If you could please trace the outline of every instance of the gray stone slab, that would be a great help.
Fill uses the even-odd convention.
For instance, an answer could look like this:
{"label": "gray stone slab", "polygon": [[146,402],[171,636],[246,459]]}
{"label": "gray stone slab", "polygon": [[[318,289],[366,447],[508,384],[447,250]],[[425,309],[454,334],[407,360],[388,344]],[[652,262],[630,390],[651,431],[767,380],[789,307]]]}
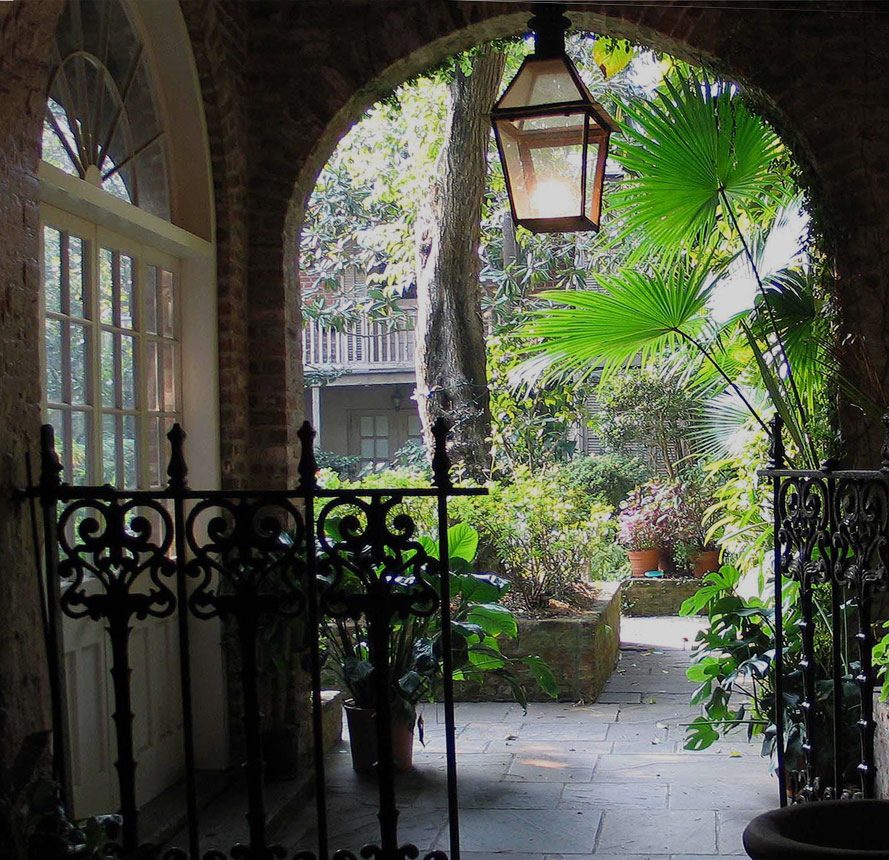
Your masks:
{"label": "gray stone slab", "polygon": [[601,833],[597,845],[597,852],[604,854],[669,854],[675,852],[699,853],[704,854],[716,852],[716,832],[715,813],[711,811],[686,811],[635,809],[606,810]]}
{"label": "gray stone slab", "polygon": [[599,721],[611,721],[616,718],[618,706],[598,702],[590,704],[555,703],[529,703],[527,712],[521,720],[526,723],[540,720],[549,721],[565,719],[572,722]]}
{"label": "gray stone slab", "polygon": [[606,736],[606,740],[619,741],[633,741],[650,740],[654,738],[664,742],[668,736],[668,724],[657,721],[634,723],[621,723],[609,724]]}
{"label": "gray stone slab", "polygon": [[684,784],[692,786],[705,785],[716,779],[737,780],[752,779],[757,783],[762,779],[763,769],[750,759],[728,759],[717,756],[690,757],[681,754],[653,753],[646,755],[625,755],[615,754],[601,757],[595,778],[610,782],[643,780]]}
{"label": "gray stone slab", "polygon": [[517,755],[506,773],[505,781],[523,781],[564,783],[589,782],[599,757],[569,753],[562,756],[548,755]]}
{"label": "gray stone slab", "polygon": [[762,773],[758,778],[740,778],[722,777],[721,770],[715,770],[708,779],[689,780],[680,778],[672,782],[669,805],[671,809],[723,809],[732,807],[762,811],[777,805],[778,801],[777,780],[770,778],[763,764]]}
{"label": "gray stone slab", "polygon": [[605,740],[611,723],[579,723],[564,721],[546,723],[538,722],[523,723],[515,734],[519,740],[581,741],[585,742]]}
{"label": "gray stone slab", "polygon": [[[711,855],[693,854],[695,855],[686,854],[678,855],[671,855],[669,860],[737,860],[737,855],[726,855],[722,854],[716,855]],[[599,855],[594,855],[596,860],[600,860]]]}
{"label": "gray stone slab", "polygon": [[656,735],[647,740],[641,739],[637,741],[630,740],[618,741],[613,741],[611,752],[615,754],[648,754],[654,752],[662,754],[670,754],[678,752],[678,744],[674,741],[661,741]]}
{"label": "gray stone slab", "polygon": [[660,721],[673,724],[690,722],[701,712],[686,703],[647,703],[622,705],[616,721],[620,723],[645,722],[651,722]]}
{"label": "gray stone slab", "polygon": [[[508,719],[514,719],[521,714],[521,709],[516,703],[502,703],[470,702],[470,703],[455,703],[455,719],[458,724],[473,722],[504,722]],[[435,720],[443,725],[445,721],[444,708],[440,703],[429,709],[434,711]]]}
{"label": "gray stone slab", "polygon": [[[593,849],[602,813],[593,809],[586,811],[548,810],[537,815],[521,810],[490,810],[480,809],[463,812],[460,819],[461,844],[479,853],[499,853],[517,849],[524,853],[534,853],[590,854]],[[447,828],[440,836],[438,848],[447,849]]]}
{"label": "gray stone slab", "polygon": [[[379,824],[376,809],[366,808],[331,815],[329,821],[329,840],[332,851],[347,849],[355,853],[366,843],[379,843]],[[399,837],[400,842],[411,842],[420,847],[421,853],[425,853],[439,842],[441,832],[446,828],[447,817],[444,810],[433,808],[423,809],[409,808],[401,810],[398,821]],[[310,848],[318,842],[314,825],[295,840],[283,838],[280,843],[288,847]]]}
{"label": "gray stone slab", "polygon": [[568,757],[577,756],[581,757],[594,756],[611,752],[613,744],[608,741],[584,741],[553,739],[538,739],[524,740],[524,736],[520,735],[518,739],[491,743],[489,752],[505,752],[519,755],[539,757],[543,756]]}
{"label": "gray stone slab", "polygon": [[621,807],[653,809],[665,809],[667,805],[668,786],[650,783],[619,784],[599,783],[595,781],[587,784],[566,784],[558,808],[571,809],[582,809],[589,806],[600,807]]}
{"label": "gray stone slab", "polygon": [[618,692],[612,693],[607,691],[603,691],[598,698],[598,702],[605,704],[627,705],[628,704],[641,704],[642,700],[642,693],[630,692],[622,693]]}
{"label": "gray stone slab", "polygon": [[[500,741],[518,736],[524,726],[523,722],[512,722],[506,723],[470,723],[466,725],[460,736],[461,742],[487,741]],[[604,738],[604,729],[601,734]]]}
{"label": "gray stone slab", "polygon": [[751,820],[763,812],[767,811],[769,807],[759,807],[748,810],[740,809],[721,810],[717,812],[717,838],[719,851],[727,855],[745,855],[742,840],[743,831]]}
{"label": "gray stone slab", "polygon": [[[485,776],[474,774],[468,776],[461,774],[458,783],[458,796],[460,809],[516,809],[537,810],[556,809],[562,794],[562,783],[536,782],[493,781]],[[418,794],[412,805],[419,807],[435,806],[443,808],[447,806],[447,789],[446,782],[443,777],[436,786],[430,785]]]}

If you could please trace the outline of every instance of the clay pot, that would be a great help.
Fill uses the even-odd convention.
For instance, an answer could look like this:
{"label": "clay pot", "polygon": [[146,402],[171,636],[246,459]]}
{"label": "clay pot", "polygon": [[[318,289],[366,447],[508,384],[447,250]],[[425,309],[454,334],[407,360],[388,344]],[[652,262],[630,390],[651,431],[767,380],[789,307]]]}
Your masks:
{"label": "clay pot", "polygon": [[658,548],[635,551],[628,551],[629,560],[631,564],[633,577],[643,577],[646,572],[658,569],[660,552]]}
{"label": "clay pot", "polygon": [[[354,770],[359,773],[373,773],[378,758],[375,713],[375,709],[358,707],[347,701],[344,705],[349,730],[352,761]],[[397,771],[409,771],[412,767],[413,735],[413,725],[409,726],[401,720],[392,719],[391,731],[394,763]]]}
{"label": "clay pot", "polygon": [[702,578],[707,572],[719,571],[719,550],[707,550],[699,553],[694,559],[694,566],[693,575],[697,578]]}

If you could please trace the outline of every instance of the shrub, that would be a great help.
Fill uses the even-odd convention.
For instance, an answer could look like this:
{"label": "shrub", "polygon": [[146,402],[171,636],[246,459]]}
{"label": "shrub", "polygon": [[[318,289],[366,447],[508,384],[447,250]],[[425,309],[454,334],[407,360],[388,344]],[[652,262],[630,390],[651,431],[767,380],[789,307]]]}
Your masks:
{"label": "shrub", "polygon": [[561,469],[551,468],[534,472],[519,468],[511,482],[489,483],[489,496],[467,500],[455,500],[452,509],[455,515],[475,528],[498,561],[502,573],[511,583],[530,611],[546,606],[549,598],[565,595],[569,590],[570,583],[588,571],[591,559],[613,543],[615,525],[608,505],[591,500],[585,491],[567,482]]}
{"label": "shrub", "polygon": [[624,498],[636,487],[651,479],[650,469],[638,458],[612,454],[576,457],[562,467],[567,480],[571,485],[583,488],[593,497],[612,506],[616,509]]}
{"label": "shrub", "polygon": [[[319,472],[319,484],[326,489],[368,489],[381,488],[404,489],[430,486],[429,472],[420,469],[404,467],[386,469],[368,473],[352,481],[342,477],[331,470],[323,469]],[[408,497],[393,508],[388,521],[391,525],[393,517],[405,512],[414,520],[417,534],[433,535],[437,533],[437,512],[435,498]]]}
{"label": "shrub", "polygon": [[357,478],[361,470],[362,465],[360,456],[352,456],[340,455],[333,452],[319,450],[315,452],[315,457],[319,468],[329,470],[341,477],[348,480],[353,480]]}

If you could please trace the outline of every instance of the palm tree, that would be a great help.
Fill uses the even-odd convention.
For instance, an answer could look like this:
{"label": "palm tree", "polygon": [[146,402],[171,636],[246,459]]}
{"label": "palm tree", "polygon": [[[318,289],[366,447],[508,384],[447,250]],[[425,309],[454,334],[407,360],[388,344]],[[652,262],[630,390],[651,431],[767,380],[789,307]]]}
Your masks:
{"label": "palm tree", "polygon": [[[818,313],[810,278],[800,269],[763,278],[760,274],[762,239],[752,225],[772,225],[793,191],[780,161],[783,150],[775,134],[743,104],[736,89],[690,75],[675,81],[667,79],[652,100],[627,105],[624,137],[616,156],[627,173],[625,188],[612,197],[612,205],[624,226],[624,234],[637,236],[636,266],[613,276],[597,276],[601,292],[548,292],[543,295],[555,304],[527,326],[524,333],[540,340],[531,350],[548,356],[559,368],[587,374],[602,365],[606,373],[662,351],[692,350],[761,428],[766,426],[749,393],[750,386],[767,392],[802,457],[814,467],[819,459],[807,428],[815,394],[824,377],[827,328],[816,323]],[[707,305],[729,262],[740,253],[756,282],[759,297],[752,307],[718,327],[711,318]],[[735,355],[740,340],[743,356]]]}

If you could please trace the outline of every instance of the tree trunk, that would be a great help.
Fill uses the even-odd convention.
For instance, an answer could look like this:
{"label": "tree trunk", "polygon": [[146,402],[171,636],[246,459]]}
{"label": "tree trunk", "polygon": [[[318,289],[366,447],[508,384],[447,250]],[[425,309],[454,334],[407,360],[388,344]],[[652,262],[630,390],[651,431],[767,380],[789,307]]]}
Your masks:
{"label": "tree trunk", "polygon": [[452,423],[451,457],[474,481],[486,478],[490,470],[490,410],[486,376],[485,336],[480,303],[479,263],[480,223],[486,175],[486,155],[490,126],[488,116],[502,77],[505,56],[486,50],[473,58],[471,76],[467,76],[458,68],[451,88],[445,143],[439,158],[438,175],[426,210],[418,220],[418,306],[416,358],[420,412],[427,448],[431,441],[430,426],[442,415]]}

